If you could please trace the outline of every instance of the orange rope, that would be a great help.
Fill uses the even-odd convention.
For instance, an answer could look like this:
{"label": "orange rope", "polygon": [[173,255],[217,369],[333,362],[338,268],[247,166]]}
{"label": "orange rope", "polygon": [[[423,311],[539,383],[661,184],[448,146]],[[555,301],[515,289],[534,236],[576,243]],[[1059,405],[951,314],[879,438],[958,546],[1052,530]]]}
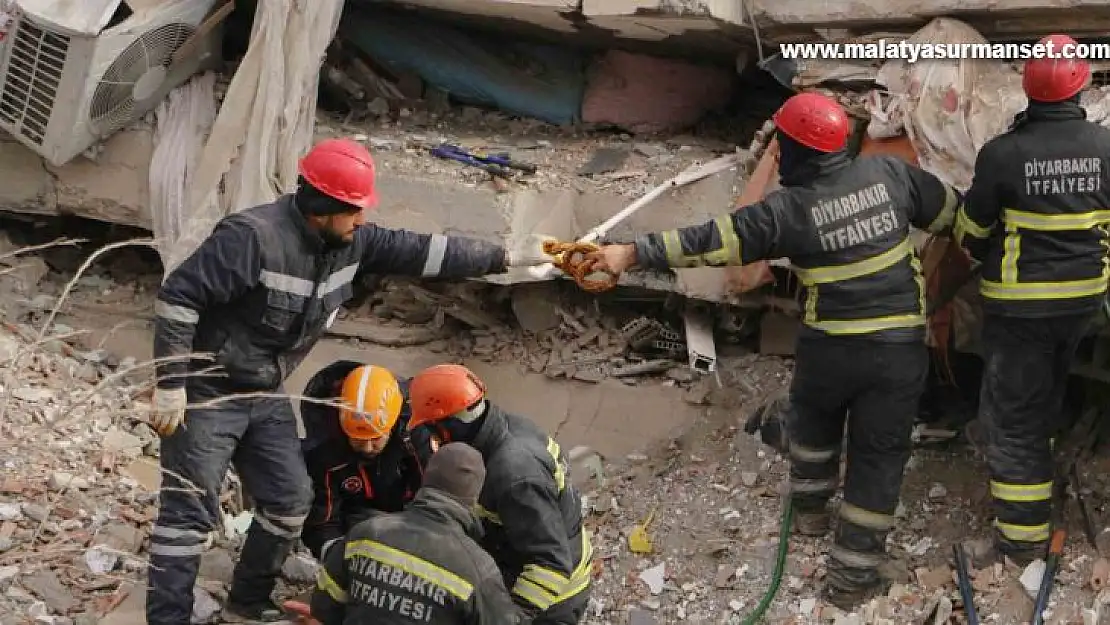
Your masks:
{"label": "orange rope", "polygon": [[[595,269],[593,261],[585,259],[586,254],[598,251],[599,247],[595,244],[589,243],[546,241],[543,245],[543,251],[554,258],[553,263],[559,269],[572,278],[580,288],[591,293],[601,293],[612,289],[617,286],[619,276],[608,272],[602,272]],[[598,273],[605,273],[609,276],[604,279],[592,279],[588,276]]]}

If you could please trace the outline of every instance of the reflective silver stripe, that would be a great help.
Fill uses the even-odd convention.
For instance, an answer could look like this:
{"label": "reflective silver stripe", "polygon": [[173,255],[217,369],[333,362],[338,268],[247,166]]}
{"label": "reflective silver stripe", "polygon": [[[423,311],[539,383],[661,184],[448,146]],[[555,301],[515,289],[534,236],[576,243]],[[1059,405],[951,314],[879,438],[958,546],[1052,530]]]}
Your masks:
{"label": "reflective silver stripe", "polygon": [[792,479],[790,482],[791,491],[797,493],[818,493],[836,490],[839,483],[838,477],[824,479]]}
{"label": "reflective silver stripe", "polygon": [[800,462],[817,463],[822,463],[830,461],[837,457],[840,450],[836,448],[819,450],[794,444],[789,447],[789,454],[791,458]]}
{"label": "reflective silver stripe", "polygon": [[182,306],[169,304],[161,300],[156,300],[155,305],[155,314],[159,317],[171,321],[190,324],[196,324],[200,319],[199,313],[192,309]]}
{"label": "reflective silver stripe", "polygon": [[432,234],[430,237],[427,259],[422,272],[422,277],[431,277],[438,276],[441,272],[445,255],[448,239],[446,236],[439,234]]}
{"label": "reflective silver stripe", "polygon": [[865,553],[850,550],[835,544],[829,549],[829,557],[836,560],[849,567],[858,568],[875,568],[882,564],[885,557],[883,554]]}
{"label": "reflective silver stripe", "polygon": [[340,536],[339,538],[335,538],[325,542],[321,548],[321,552],[320,559],[322,561],[326,559],[328,550],[332,547],[337,543],[344,539]]}
{"label": "reflective silver stripe", "polygon": [[205,549],[204,543],[200,544],[185,546],[175,546],[152,543],[148,551],[153,555],[158,555],[170,557],[189,557],[202,555]]}
{"label": "reflective silver stripe", "polygon": [[191,538],[203,543],[208,537],[207,533],[194,530],[180,529],[157,525],[152,528],[152,536],[170,539]]}
{"label": "reflective silver stripe", "polygon": [[894,516],[867,510],[844,501],[840,506],[838,512],[839,517],[844,520],[864,528],[880,531],[890,531],[896,524],[896,519]]}
{"label": "reflective silver stripe", "polygon": [[301,533],[300,528],[293,530],[282,528],[277,525],[272,521],[261,515],[255,515],[254,520],[262,529],[271,534],[277,536],[290,539],[295,539],[299,537]]}
{"label": "reflective silver stripe", "polygon": [[347,285],[352,282],[359,267],[359,263],[354,263],[336,271],[326,278],[322,284],[318,292],[318,296],[322,297]]}
{"label": "reflective silver stripe", "polygon": [[273,272],[266,270],[261,270],[259,278],[260,283],[270,289],[305,297],[309,297],[313,295],[314,285],[312,281],[297,277]]}
{"label": "reflective silver stripe", "polygon": [[293,528],[301,527],[304,523],[308,515],[283,516],[270,513],[264,510],[260,510],[259,515],[266,517],[268,519],[286,526],[286,527]]}

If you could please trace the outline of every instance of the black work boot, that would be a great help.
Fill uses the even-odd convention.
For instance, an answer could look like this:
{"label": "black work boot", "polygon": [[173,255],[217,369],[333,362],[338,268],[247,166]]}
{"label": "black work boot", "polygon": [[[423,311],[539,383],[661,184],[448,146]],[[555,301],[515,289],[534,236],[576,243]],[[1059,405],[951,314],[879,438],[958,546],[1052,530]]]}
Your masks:
{"label": "black work boot", "polygon": [[244,605],[229,602],[221,614],[221,620],[226,623],[243,623],[247,624],[262,623],[271,623],[286,620],[284,609],[270,601],[258,604]]}
{"label": "black work boot", "polygon": [[891,585],[889,581],[879,578],[874,583],[858,586],[843,586],[827,578],[822,591],[822,599],[834,606],[846,612],[852,612],[875,597],[883,596],[888,592]]}
{"label": "black work boot", "polygon": [[867,529],[841,518],[837,526],[834,544],[830,550],[822,596],[829,604],[846,611],[850,611],[867,601],[886,592],[891,582],[883,578],[879,570],[887,559],[885,548],[886,532]]}

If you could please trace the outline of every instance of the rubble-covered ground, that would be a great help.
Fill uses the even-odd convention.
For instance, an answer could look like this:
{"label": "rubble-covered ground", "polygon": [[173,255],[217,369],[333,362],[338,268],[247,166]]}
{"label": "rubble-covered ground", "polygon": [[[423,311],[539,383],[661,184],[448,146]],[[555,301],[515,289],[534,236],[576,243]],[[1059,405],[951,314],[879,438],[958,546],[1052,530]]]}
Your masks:
{"label": "rubble-covered ground", "polygon": [[[586,298],[567,285],[546,321],[514,304],[512,292],[498,287],[391,283],[353,307],[339,325],[349,341],[422,345],[446,358],[474,356],[494,362],[514,362],[557,380],[617,377],[628,384],[681,386],[687,401],[705,407],[705,416],[675,440],[654,441],[628,457],[602,459],[585,447],[571,449],[575,475],[584,492],[597,552],[596,587],[586,623],[741,623],[769,585],[778,539],[786,460],[737,428],[753,407],[788,384],[791,360],[751,353],[752,335],[718,328],[719,376],[701,376],[683,366],[683,354],[629,348],[626,323],[643,317],[665,326],[672,321],[666,300]],[[146,540],[156,508],[158,439],[145,423],[150,365],[112,353],[82,331],[112,318],[119,333],[149,317],[158,277],[151,260],[129,249],[108,254],[75,282],[70,279],[91,248],[62,247],[5,257],[35,239],[24,229],[0,240],[0,448],[0,623],[140,623]],[[889,593],[850,615],[825,606],[818,598],[826,540],[792,538],[781,588],[766,618],[769,623],[931,623],[964,622],[949,560],[951,542],[986,531],[987,501],[981,461],[965,447],[918,449],[910,465],[899,529],[890,537],[895,584]],[[1096,554],[1083,540],[1077,514],[1069,514],[1071,537],[1047,623],[1099,623],[1090,577]],[[225,517],[203,564],[197,615],[210,621],[226,591],[236,551],[248,520],[233,476],[224,499]],[[1027,622],[1032,604],[1026,585],[1034,584],[1038,573],[1000,565],[976,574],[979,611],[989,623]],[[306,589],[312,562],[300,554],[289,561],[280,593],[289,597]],[[1085,467],[1086,494],[1099,512],[1107,491],[1103,464]],[[56,323],[44,327],[65,289],[71,289]],[[631,535],[646,520],[650,551]],[[520,323],[545,330],[526,334]]]}

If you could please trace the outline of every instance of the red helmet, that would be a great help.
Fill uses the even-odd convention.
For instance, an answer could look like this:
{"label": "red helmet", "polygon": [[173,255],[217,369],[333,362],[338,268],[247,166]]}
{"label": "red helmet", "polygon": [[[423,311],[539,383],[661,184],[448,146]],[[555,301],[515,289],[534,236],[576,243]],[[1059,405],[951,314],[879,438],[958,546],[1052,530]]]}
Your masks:
{"label": "red helmet", "polygon": [[1043,45],[1050,44],[1054,57],[1036,58],[1028,60],[1024,65],[1023,88],[1029,100],[1045,102],[1058,102],[1071,98],[1085,88],[1091,76],[1091,70],[1088,61],[1076,58],[1061,58],[1063,47],[1068,45],[1073,55],[1077,42],[1069,36],[1062,34],[1054,34],[1041,39],[1038,43]]}
{"label": "red helmet", "polygon": [[773,116],[773,122],[782,133],[801,144],[816,151],[830,153],[839,151],[845,147],[850,131],[848,117],[844,110],[835,100],[818,93],[802,93],[789,98]]}
{"label": "red helmet", "polygon": [[409,400],[411,411],[408,426],[410,430],[426,424],[432,424],[466,410],[485,397],[486,389],[483,383],[474,373],[464,366],[453,364],[442,364],[427,368],[411,379],[409,386]]}
{"label": "red helmet", "polygon": [[364,210],[373,209],[377,204],[378,200],[375,188],[375,167],[373,159],[368,150],[358,142],[348,139],[327,139],[316,144],[312,149],[299,163],[299,173],[308,183],[325,195]]}

